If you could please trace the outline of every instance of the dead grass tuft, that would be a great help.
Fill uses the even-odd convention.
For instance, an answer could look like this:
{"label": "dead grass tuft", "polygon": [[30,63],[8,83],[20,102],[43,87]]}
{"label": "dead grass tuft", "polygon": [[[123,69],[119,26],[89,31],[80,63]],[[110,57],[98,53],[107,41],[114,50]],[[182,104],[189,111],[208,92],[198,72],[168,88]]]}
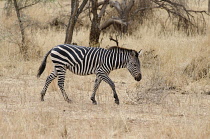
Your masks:
{"label": "dead grass tuft", "polygon": [[210,61],[209,63],[210,59],[208,54],[207,56],[203,56],[197,57],[193,59],[192,60],[189,65],[185,68],[184,73],[188,75],[188,76],[193,78],[193,80],[198,80],[204,78],[210,78]]}

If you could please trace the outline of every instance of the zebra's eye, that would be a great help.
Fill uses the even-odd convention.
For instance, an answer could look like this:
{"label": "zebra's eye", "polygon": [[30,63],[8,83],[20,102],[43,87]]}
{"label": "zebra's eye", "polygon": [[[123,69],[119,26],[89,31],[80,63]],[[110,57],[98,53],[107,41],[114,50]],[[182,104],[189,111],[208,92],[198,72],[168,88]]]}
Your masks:
{"label": "zebra's eye", "polygon": [[132,64],[136,67],[138,65],[134,64]]}

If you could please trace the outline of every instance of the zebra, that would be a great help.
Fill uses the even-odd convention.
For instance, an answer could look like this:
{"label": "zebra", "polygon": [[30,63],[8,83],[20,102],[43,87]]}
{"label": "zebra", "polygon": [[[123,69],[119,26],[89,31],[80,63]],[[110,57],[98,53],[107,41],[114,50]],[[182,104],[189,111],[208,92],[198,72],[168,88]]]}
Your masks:
{"label": "zebra", "polygon": [[134,50],[123,48],[116,46],[111,47],[107,49],[103,48],[92,47],[88,47],[66,44],[61,44],[63,45],[58,45],[53,48],[45,55],[43,60],[39,68],[37,76],[39,78],[43,72],[46,66],[46,61],[49,54],[51,55],[51,59],[54,64],[54,69],[51,73],[47,78],[44,86],[41,92],[41,101],[44,101],[44,97],[46,93],[48,87],[51,82],[58,76],[58,85],[61,91],[65,101],[70,102],[72,101],[68,97],[64,88],[64,84],[66,71],[68,68],[72,73],[83,76],[92,74],[96,74],[96,77],[92,95],[91,96],[92,103],[96,105],[98,103],[95,99],[96,92],[102,80],[106,82],[106,83],[110,85],[111,89],[112,89],[116,104],[119,104],[119,99],[115,89],[115,85],[113,81],[108,76],[111,71],[117,69],[123,68],[127,68],[136,81],[140,81],[142,78],[140,67],[140,62],[138,57],[141,51],[138,52]]}

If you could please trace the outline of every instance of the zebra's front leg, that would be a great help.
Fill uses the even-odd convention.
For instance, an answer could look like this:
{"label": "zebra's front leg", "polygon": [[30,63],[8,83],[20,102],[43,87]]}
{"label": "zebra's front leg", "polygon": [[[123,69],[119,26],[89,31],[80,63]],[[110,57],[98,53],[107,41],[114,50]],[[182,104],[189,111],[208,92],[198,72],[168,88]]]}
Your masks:
{"label": "zebra's front leg", "polygon": [[47,89],[49,85],[57,76],[57,72],[55,71],[53,71],[47,78],[45,84],[45,85],[42,91],[41,92],[41,101],[44,101],[44,97],[46,93]]}
{"label": "zebra's front leg", "polygon": [[67,101],[69,104],[71,101],[68,97],[65,91],[64,86],[65,76],[66,70],[62,68],[61,68],[57,70],[58,74],[58,85],[61,91],[65,101]]}
{"label": "zebra's front leg", "polygon": [[113,81],[106,75],[108,74],[101,74],[101,72],[98,76],[99,78],[109,84],[112,89],[115,100],[115,103],[119,105],[119,99],[115,89],[115,85]]}
{"label": "zebra's front leg", "polygon": [[92,103],[95,105],[97,105],[97,101],[95,99],[95,95],[98,88],[101,82],[101,79],[97,78],[96,78],[94,86],[93,93],[91,96]]}

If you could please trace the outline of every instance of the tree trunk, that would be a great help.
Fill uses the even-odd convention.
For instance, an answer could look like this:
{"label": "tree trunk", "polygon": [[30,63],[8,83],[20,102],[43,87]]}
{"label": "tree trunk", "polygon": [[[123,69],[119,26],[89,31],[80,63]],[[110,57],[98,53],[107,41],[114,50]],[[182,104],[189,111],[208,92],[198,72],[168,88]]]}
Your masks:
{"label": "tree trunk", "polygon": [[89,1],[87,0],[83,0],[83,1],[80,6],[79,8],[79,1],[77,0],[71,0],[71,14],[67,28],[66,33],[65,42],[63,43],[70,44],[72,43],[72,41],[74,28],[78,18],[80,14],[83,10],[83,9],[87,3]]}
{"label": "tree trunk", "polygon": [[75,0],[72,0],[71,3],[71,14],[68,25],[66,31],[66,33],[65,42],[63,43],[67,44],[71,44],[73,35],[74,28],[78,18],[76,15],[77,13],[78,5],[79,1]]}
{"label": "tree trunk", "polygon": [[99,28],[101,17],[99,17],[97,13],[98,5],[97,6],[98,0],[91,0],[92,9],[93,17],[91,25],[91,28],[89,38],[89,46],[94,47],[100,47],[99,40],[100,35],[101,31]]}
{"label": "tree trunk", "polygon": [[21,17],[19,8],[16,0],[12,0],[14,1],[14,5],[17,16],[19,23],[20,30],[21,34],[21,44],[19,46],[20,48],[20,52],[25,60],[29,57],[28,56],[27,51],[28,53],[28,48],[26,44],[25,35],[25,31]]}
{"label": "tree trunk", "polygon": [[63,43],[67,44],[71,44],[72,43],[73,33],[76,22],[75,20],[71,18],[69,21],[66,32],[65,42]]}
{"label": "tree trunk", "polygon": [[210,14],[210,0],[208,0],[208,11]]}

